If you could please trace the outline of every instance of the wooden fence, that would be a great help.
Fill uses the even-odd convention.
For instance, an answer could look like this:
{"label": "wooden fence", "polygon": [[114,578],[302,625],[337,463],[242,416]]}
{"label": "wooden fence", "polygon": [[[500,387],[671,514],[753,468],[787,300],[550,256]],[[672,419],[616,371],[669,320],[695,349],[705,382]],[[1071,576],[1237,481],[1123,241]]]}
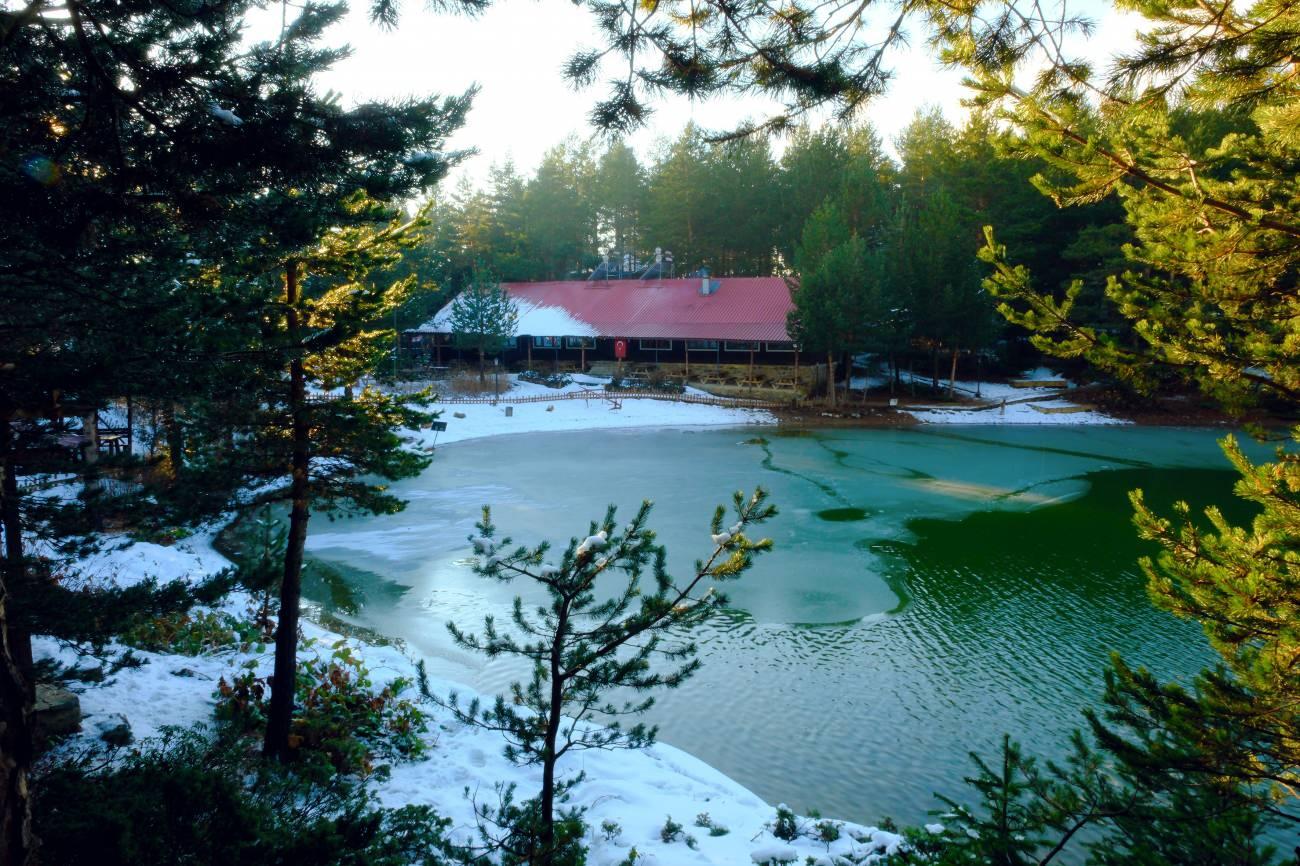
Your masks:
{"label": "wooden fence", "polygon": [[549,403],[565,400],[581,399],[586,400],[620,401],[630,399],[642,399],[733,408],[760,409],[775,409],[786,408],[789,404],[759,399],[718,397],[713,395],[671,393],[639,390],[584,390],[525,396],[440,397],[434,402],[443,404],[512,405],[532,403]]}

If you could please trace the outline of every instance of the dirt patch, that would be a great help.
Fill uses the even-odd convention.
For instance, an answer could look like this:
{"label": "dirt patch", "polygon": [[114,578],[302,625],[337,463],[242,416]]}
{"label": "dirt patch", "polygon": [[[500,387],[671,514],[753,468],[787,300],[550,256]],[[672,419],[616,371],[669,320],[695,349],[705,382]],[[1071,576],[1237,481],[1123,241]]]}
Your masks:
{"label": "dirt patch", "polygon": [[919,423],[916,418],[899,408],[852,405],[848,406],[840,405],[833,409],[814,404],[805,404],[801,406],[772,410],[780,424],[802,427],[899,427],[912,426]]}

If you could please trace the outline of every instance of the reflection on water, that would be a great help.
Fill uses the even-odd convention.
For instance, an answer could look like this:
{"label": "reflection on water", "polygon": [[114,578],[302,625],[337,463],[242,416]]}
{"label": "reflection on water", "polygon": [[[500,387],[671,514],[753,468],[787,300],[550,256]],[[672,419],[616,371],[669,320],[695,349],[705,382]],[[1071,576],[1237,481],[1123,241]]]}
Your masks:
{"label": "reflection on water", "polygon": [[664,739],[712,763],[768,799],[851,818],[922,821],[936,791],[958,794],[969,750],[992,752],[1005,730],[1022,740],[1030,753],[1055,757],[1083,707],[1095,703],[1110,649],[1165,676],[1188,676],[1210,658],[1198,628],[1152,609],[1134,562],[1144,551],[1133,534],[1126,492],[1142,486],[1152,504],[1230,502],[1231,479],[1209,432],[1176,430],[984,428],[960,431],[840,430],[759,437],[739,431],[550,434],[473,442],[445,448],[422,478],[395,486],[412,504],[400,515],[341,521],[313,533],[310,551],[362,590],[356,619],[428,657],[431,672],[490,692],[524,673],[509,662],[469,656],[450,645],[443,622],[473,627],[489,612],[502,618],[517,592],[533,603],[541,598],[531,587],[487,582],[469,572],[466,539],[483,503],[492,503],[497,524],[517,540],[566,542],[613,500],[628,514],[644,495],[660,503],[651,520],[670,550],[669,568],[682,575],[708,544],[708,517],[732,490],[767,485],[782,513],[768,528],[777,546],[744,580],[727,588],[734,608],[695,630],[704,668],[681,688],[662,696],[652,715]]}

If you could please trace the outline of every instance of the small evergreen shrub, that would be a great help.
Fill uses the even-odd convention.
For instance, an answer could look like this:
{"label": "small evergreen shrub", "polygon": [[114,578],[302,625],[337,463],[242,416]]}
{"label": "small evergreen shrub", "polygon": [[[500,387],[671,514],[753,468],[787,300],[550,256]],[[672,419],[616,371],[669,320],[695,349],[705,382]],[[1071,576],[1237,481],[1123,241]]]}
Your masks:
{"label": "small evergreen shrub", "polygon": [[682,824],[675,822],[669,815],[660,831],[660,838],[664,843],[669,844],[677,841],[682,838],[684,828]]}
{"label": "small evergreen shrub", "polygon": [[621,836],[622,830],[621,825],[614,821],[610,820],[604,820],[601,824],[601,833],[606,842],[614,843]]}
{"label": "small evergreen shrub", "polygon": [[[529,866],[542,861],[543,853],[541,839],[542,820],[540,798],[534,798],[517,803],[513,797],[517,786],[498,783],[495,787],[499,805],[493,807],[474,801],[477,830],[481,843],[466,861],[478,866],[497,862],[502,866]],[[553,866],[586,866],[587,850],[582,844],[587,829],[583,820],[584,810],[580,808],[559,808],[554,818],[552,852],[548,862]],[[577,780],[573,778],[557,786],[556,803],[568,802],[568,791]]]}
{"label": "small evergreen shrub", "polygon": [[842,833],[840,823],[829,820],[818,820],[813,827],[816,840],[824,843],[828,845],[840,838]]}
{"label": "small evergreen shrub", "polygon": [[607,391],[644,391],[675,394],[684,393],[685,387],[681,382],[660,376],[661,377],[651,377],[647,379],[627,380],[620,377],[615,377],[604,386]]}
{"label": "small evergreen shrub", "polygon": [[792,841],[799,837],[800,831],[795,814],[785,804],[777,805],[776,817],[772,825],[771,830],[774,836],[785,841]]}
{"label": "small evergreen shrub", "polygon": [[697,815],[694,826],[709,830],[709,835],[715,837],[726,835],[729,833],[729,829],[715,822],[707,812]]}
{"label": "small evergreen shrub", "polygon": [[572,383],[572,378],[566,373],[548,373],[532,370],[525,370],[517,377],[522,381],[542,385],[549,388],[558,389],[563,388]]}
{"label": "small evergreen shrub", "polygon": [[[372,758],[407,759],[420,757],[427,747],[420,735],[427,730],[427,717],[414,703],[400,696],[412,683],[400,677],[382,689],[375,690],[368,669],[344,641],[338,641],[330,657],[305,658],[299,662],[293,723],[289,742],[295,750],[324,753],[339,771],[367,774],[373,770]],[[265,725],[270,691],[267,678],[257,676],[253,670],[247,670],[228,684],[224,677],[218,683],[217,716],[243,732],[261,731]]]}
{"label": "small evergreen shrub", "polygon": [[193,533],[191,529],[181,526],[170,526],[160,525],[154,526],[142,525],[133,530],[128,536],[134,541],[152,543],[166,547],[170,546],[181,540],[190,537]]}
{"label": "small evergreen shrub", "polygon": [[136,649],[192,656],[228,649],[237,649],[243,652],[263,650],[263,636],[257,626],[223,612],[173,612],[151,618],[138,623],[121,635],[121,642]]}
{"label": "small evergreen shrub", "polygon": [[210,742],[207,732],[170,729],[160,738],[108,760],[103,753],[88,753],[66,763],[41,768],[34,785],[33,819],[43,862],[63,866],[287,866],[291,864],[329,864],[333,866],[449,866],[462,860],[444,835],[451,821],[440,818],[427,806],[381,809],[358,780],[333,772],[321,756],[287,767],[262,760],[239,740],[227,735]]}

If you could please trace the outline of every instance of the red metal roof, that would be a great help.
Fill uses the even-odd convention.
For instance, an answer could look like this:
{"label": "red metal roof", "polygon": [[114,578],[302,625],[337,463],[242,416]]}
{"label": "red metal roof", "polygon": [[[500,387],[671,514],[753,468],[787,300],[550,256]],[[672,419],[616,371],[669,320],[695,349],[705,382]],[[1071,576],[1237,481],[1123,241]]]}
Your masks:
{"label": "red metal roof", "polygon": [[711,279],[717,289],[708,295],[701,295],[701,278],[652,280],[564,281],[504,284],[510,295],[522,302],[524,310],[517,333],[529,336],[566,336],[570,334],[532,333],[528,328],[531,309],[559,308],[603,337],[734,340],[739,341],[790,341],[785,322],[792,305],[789,291],[782,277],[724,277]]}

